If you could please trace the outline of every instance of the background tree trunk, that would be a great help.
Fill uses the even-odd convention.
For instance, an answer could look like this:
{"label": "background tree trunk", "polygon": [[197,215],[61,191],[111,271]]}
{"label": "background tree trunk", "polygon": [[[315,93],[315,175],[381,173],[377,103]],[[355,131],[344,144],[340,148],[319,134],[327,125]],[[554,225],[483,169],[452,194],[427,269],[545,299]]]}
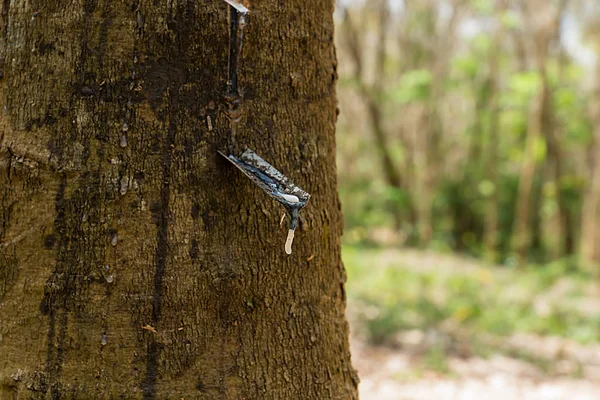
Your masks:
{"label": "background tree trunk", "polygon": [[[377,23],[377,36],[373,80],[372,84],[367,83],[364,78],[365,67],[363,57],[363,46],[359,30],[348,9],[344,10],[344,31],[348,48],[354,67],[354,75],[360,96],[365,105],[370,127],[379,157],[383,174],[386,184],[393,188],[403,191],[407,189],[407,180],[405,174],[398,162],[393,158],[391,143],[399,147],[406,147],[392,141],[389,134],[384,127],[384,110],[382,110],[385,86],[386,42],[389,25],[390,12],[387,0],[380,0],[375,3]],[[391,204],[390,209],[394,219],[395,228],[401,231],[403,223],[406,219],[403,214],[408,214],[409,222],[414,223],[417,214],[410,199],[406,205],[407,210],[405,212],[396,204]]]}
{"label": "background tree trunk", "polygon": [[[500,103],[500,66],[497,64],[501,61],[502,44],[502,40],[505,35],[505,30],[500,23],[493,37],[493,51],[489,51],[489,74],[488,78],[489,92],[489,97],[488,138],[486,152],[486,159],[484,162],[485,176],[492,185],[493,190],[486,199],[484,229],[485,256],[488,262],[498,262],[498,253],[499,199],[500,183],[498,165],[500,141],[499,141],[500,119],[501,108]],[[497,7],[503,14],[506,9],[506,3],[503,2]]]}
{"label": "background tree trunk", "polygon": [[1,3],[0,97],[0,398],[51,398],[356,399],[357,377],[350,363],[344,289],[345,275],[340,257],[341,214],[336,188],[334,128],[336,116],[336,60],[333,45],[333,1],[256,1],[246,31],[240,84],[245,97],[237,142],[252,148],[313,195],[303,214],[291,257],[283,249],[287,228],[278,227],[282,209],[216,153],[229,145],[229,125],[221,95],[226,87],[229,40],[226,3],[219,0],[200,2],[83,0],[71,2],[33,0]]}
{"label": "background tree trunk", "polygon": [[[549,54],[549,46],[559,33],[561,15],[566,5],[566,0],[561,0],[559,5],[547,8],[543,13],[535,13],[533,5],[528,2],[521,2],[522,12],[528,24],[534,48],[534,57],[536,69],[540,80],[540,88],[532,99],[531,108],[528,118],[527,133],[525,141],[525,149],[521,169],[515,216],[512,248],[520,263],[525,261],[529,248],[541,247],[541,239],[539,207],[532,207],[534,201],[538,202],[541,198],[536,198],[534,191],[540,189],[534,187],[534,181],[538,171],[535,149],[539,141],[547,138],[551,99],[552,95],[546,68],[546,64]],[[558,162],[559,154],[554,154],[554,161]],[[555,174],[562,174],[559,166]],[[536,0],[535,5],[540,5],[543,3]],[[561,213],[564,208],[561,202]],[[531,231],[528,227],[532,224]]]}
{"label": "background tree trunk", "polygon": [[[598,81],[598,73],[596,73],[596,80],[592,99],[589,109],[590,119],[594,124],[592,142],[589,149],[588,161],[589,181],[583,199],[580,234],[580,256],[582,261],[586,263],[600,264],[600,247],[599,243],[600,237],[598,226],[600,222],[600,81]],[[600,63],[597,62],[596,70],[600,73]]]}

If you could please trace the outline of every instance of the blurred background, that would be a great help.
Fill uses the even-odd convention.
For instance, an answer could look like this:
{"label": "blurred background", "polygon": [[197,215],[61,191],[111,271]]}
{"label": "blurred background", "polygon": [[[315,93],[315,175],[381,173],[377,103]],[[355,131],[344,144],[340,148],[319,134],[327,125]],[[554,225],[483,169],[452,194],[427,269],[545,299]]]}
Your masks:
{"label": "blurred background", "polygon": [[348,315],[351,322],[353,360],[361,378],[361,399],[600,399],[600,0],[346,0],[338,2],[335,15],[339,81],[338,166],[340,193],[345,219],[343,257],[348,273]]}

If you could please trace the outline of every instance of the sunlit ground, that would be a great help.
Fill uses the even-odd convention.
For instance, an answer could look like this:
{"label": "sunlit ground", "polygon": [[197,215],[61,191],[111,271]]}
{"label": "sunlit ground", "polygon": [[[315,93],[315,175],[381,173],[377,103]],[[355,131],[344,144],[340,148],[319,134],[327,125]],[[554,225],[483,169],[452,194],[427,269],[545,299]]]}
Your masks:
{"label": "sunlit ground", "polygon": [[573,269],[565,262],[520,269],[484,265],[476,261],[457,256],[410,249],[380,249],[346,245],[342,254],[348,274],[348,314],[351,321],[353,360],[361,378],[360,391],[362,400],[413,399],[600,399],[600,290],[596,279],[588,273]]}

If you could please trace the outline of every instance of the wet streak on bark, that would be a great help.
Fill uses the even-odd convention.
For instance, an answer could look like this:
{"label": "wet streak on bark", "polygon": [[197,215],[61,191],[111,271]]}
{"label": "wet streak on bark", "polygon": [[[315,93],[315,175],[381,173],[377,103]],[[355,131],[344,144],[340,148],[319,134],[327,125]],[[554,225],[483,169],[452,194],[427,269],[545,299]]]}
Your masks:
{"label": "wet streak on bark", "polygon": [[[177,128],[176,115],[178,108],[178,97],[176,92],[178,88],[173,91],[173,100],[170,106],[172,111],[170,117],[168,131],[163,145],[162,166],[162,185],[160,193],[160,204],[159,209],[155,210],[155,216],[157,228],[157,245],[155,257],[156,261],[156,267],[154,277],[154,289],[152,301],[152,323],[155,325],[160,320],[162,308],[163,294],[163,281],[167,265],[168,247],[169,212],[172,148],[175,141],[175,136]],[[156,398],[156,385],[158,377],[158,359],[160,355],[160,347],[153,335],[148,350],[146,368],[146,372],[143,384],[144,399],[152,399]]]}
{"label": "wet streak on bark", "polygon": [[2,7],[0,10],[0,17],[2,33],[3,33],[2,37],[6,39],[6,34],[9,20],[8,17],[10,5],[10,0],[3,0],[2,3]]}
{"label": "wet streak on bark", "polygon": [[[229,57],[229,71],[228,94],[239,95],[237,87],[238,83],[238,57],[241,51],[243,32],[238,26],[240,16],[237,10],[233,7],[229,6],[230,16],[230,34]],[[240,36],[238,39],[238,32],[239,31]],[[239,45],[239,51],[238,48],[238,43]]]}
{"label": "wet streak on bark", "polygon": [[[64,348],[67,329],[67,324],[68,318],[67,311],[63,309],[64,310],[51,311],[54,314],[58,314],[58,331],[56,339],[56,350],[54,364],[50,367],[54,369],[51,372],[53,378],[50,389],[51,397],[54,400],[60,399],[62,395],[62,386],[60,382],[64,357]],[[53,315],[54,319],[57,317]]]}
{"label": "wet streak on bark", "polygon": [[[66,328],[67,317],[65,311],[61,312],[55,304],[57,293],[55,286],[61,284],[57,282],[57,273],[59,265],[50,277],[46,283],[45,294],[40,307],[42,313],[49,316],[49,323],[47,335],[46,366],[46,372],[47,378],[53,398],[58,392],[59,381],[62,367],[61,363],[63,354],[63,347]],[[59,250],[68,246],[68,240],[65,236],[65,190],[67,182],[66,175],[62,173],[55,200],[56,217],[54,223],[54,229],[59,238]],[[56,330],[56,318],[60,311],[60,322],[58,343],[55,346]],[[60,264],[60,250],[57,254],[57,264]],[[44,394],[48,388],[44,385]]]}
{"label": "wet streak on bark", "polygon": [[[54,345],[56,326],[56,314],[52,309],[49,316],[49,325],[47,335],[47,342],[46,365],[46,380],[53,380],[54,376],[56,359],[54,352]],[[47,386],[45,383],[42,388],[43,394],[47,393]]]}
{"label": "wet streak on bark", "polygon": [[[59,238],[56,253],[56,266],[46,283],[44,298],[40,306],[42,313],[49,316],[49,323],[47,336],[46,367],[47,381],[44,390],[50,389],[51,399],[59,399],[62,395],[61,377],[63,368],[65,346],[69,313],[79,313],[83,307],[82,294],[87,284],[84,278],[88,275],[93,264],[94,246],[89,247],[80,239],[96,237],[96,229],[87,230],[81,226],[80,213],[98,212],[104,193],[100,191],[99,183],[101,179],[101,167],[99,166],[81,175],[76,181],[74,193],[71,198],[66,198],[66,190],[68,185],[67,174],[61,172],[58,189],[55,198],[55,207],[54,234]],[[79,132],[71,127],[65,131],[53,130],[49,148],[51,156],[56,160],[59,168],[68,161],[68,149],[73,142],[80,141],[84,149],[81,155],[81,165],[86,166],[90,157],[90,136],[85,131]],[[108,13],[108,5],[102,11],[102,20],[99,31],[99,54],[95,57],[90,54],[86,46],[88,42],[88,31],[84,30],[80,47],[81,57],[76,74],[80,85],[85,85],[89,79],[86,68],[91,62],[103,66],[102,55],[106,50],[108,29],[111,23]],[[89,23],[96,6],[95,2],[85,2],[83,24]],[[70,102],[70,109],[75,110],[78,99],[74,95]],[[85,103],[88,108],[96,108],[96,103],[91,99]],[[102,120],[97,123],[100,129],[107,128]],[[104,151],[101,143],[98,147],[99,155]]]}
{"label": "wet streak on bark", "polygon": [[230,152],[234,153],[236,149],[236,141],[238,126],[241,118],[242,108],[241,109],[242,98],[238,86],[238,75],[240,68],[244,34],[244,30],[248,13],[239,11],[232,6],[228,6],[230,13],[230,29],[228,71],[228,79],[225,99],[228,105],[228,117],[230,121]]}
{"label": "wet streak on bark", "polygon": [[10,250],[7,250],[7,244],[3,243],[1,235],[0,236],[0,303],[4,295],[11,287],[18,275],[19,269],[19,263],[15,253],[15,249],[12,245]]}

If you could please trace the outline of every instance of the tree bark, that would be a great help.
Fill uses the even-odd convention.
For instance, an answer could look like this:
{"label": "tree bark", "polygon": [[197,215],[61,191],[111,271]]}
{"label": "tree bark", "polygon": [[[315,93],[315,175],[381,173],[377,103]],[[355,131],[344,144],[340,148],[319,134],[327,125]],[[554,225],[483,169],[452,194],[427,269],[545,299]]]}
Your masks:
{"label": "tree bark", "polygon": [[[498,28],[494,38],[494,50],[490,52],[489,59],[490,70],[489,71],[489,113],[488,140],[486,152],[485,171],[486,176],[493,186],[493,190],[486,199],[484,229],[485,257],[488,261],[494,263],[498,261],[499,198],[500,184],[498,169],[499,150],[500,144],[498,131],[500,127],[500,68],[499,64],[500,60],[500,54],[502,47],[502,40],[504,29]],[[505,8],[504,4],[499,8],[503,11]]]}
{"label": "tree bark", "polygon": [[[370,127],[373,135],[383,174],[386,184],[393,188],[403,191],[407,190],[406,172],[394,160],[390,146],[389,133],[385,130],[382,108],[384,93],[384,86],[386,55],[386,39],[390,16],[387,1],[378,1],[375,5],[377,9],[377,36],[373,83],[369,85],[363,77],[364,69],[360,32],[350,15],[350,11],[346,8],[344,19],[344,29],[349,52],[354,66],[354,75],[358,88],[358,93],[365,105]],[[398,204],[391,204],[391,212],[393,216],[396,230],[402,229],[403,223],[406,219]],[[416,218],[416,212],[411,198],[406,205],[406,212],[409,222],[414,225]],[[406,148],[402,144],[394,143],[394,145]]]}
{"label": "tree bark", "polygon": [[[418,151],[422,153],[414,158],[422,158],[423,167],[416,166],[420,173],[422,183],[420,187],[419,202],[419,224],[418,228],[420,245],[427,246],[433,238],[434,224],[433,204],[440,179],[441,171],[446,155],[446,151],[443,140],[444,136],[444,129],[440,107],[444,94],[444,83],[448,77],[456,38],[456,31],[465,3],[461,0],[451,1],[452,10],[447,23],[439,28],[433,26],[433,34],[432,45],[434,50],[430,64],[432,78],[429,97],[425,104],[422,127],[422,138],[419,142],[423,146]],[[435,15],[439,18],[436,1],[428,4],[431,15]]]}
{"label": "tree bark", "polygon": [[[549,95],[544,104],[542,119],[543,128],[542,130],[545,136],[548,153],[548,160],[557,192],[557,199],[559,226],[560,231],[558,236],[562,239],[557,254],[560,257],[572,255],[575,251],[575,239],[574,235],[575,227],[575,221],[562,189],[566,163],[564,161],[563,152],[560,139],[561,133],[561,128],[554,111],[554,94],[552,90],[549,90]],[[552,31],[553,36],[552,40],[557,46],[559,50],[558,60],[559,78],[562,82],[564,79],[565,59],[564,50],[561,43],[561,33],[558,24],[566,6],[566,1],[562,1],[558,10],[557,22]],[[544,84],[549,87],[551,86],[546,73],[542,76],[546,81]]]}
{"label": "tree bark", "polygon": [[302,214],[292,256],[284,254],[286,229],[278,224],[283,209],[216,153],[232,144],[223,96],[227,81],[229,45],[228,6],[219,0],[201,2],[84,0],[71,2],[33,0],[1,3],[0,97],[0,398],[291,399],[357,399],[357,376],[350,363],[344,289],[345,274],[340,257],[341,216],[335,171],[336,63],[333,39],[333,1],[256,1],[249,16],[239,83],[244,95],[237,141],[239,147],[249,146],[313,195]]}
{"label": "tree bark", "polygon": [[[537,166],[537,162],[535,158],[535,149],[536,143],[541,136],[542,122],[542,111],[548,89],[546,85],[542,84],[538,94],[533,97],[528,119],[527,133],[523,158],[521,166],[516,206],[512,247],[514,252],[518,259],[519,263],[524,263],[526,259],[532,241],[531,222],[531,212],[532,194]],[[534,209],[535,214],[540,211]]]}
{"label": "tree bark", "polygon": [[547,145],[549,162],[551,163],[552,175],[557,192],[557,200],[559,223],[559,236],[561,240],[557,255],[560,257],[572,255],[575,250],[574,228],[575,222],[570,211],[562,189],[565,165],[558,135],[559,128],[554,127],[557,123],[552,113],[552,104],[549,103],[544,106],[546,110],[544,112],[544,130]]}
{"label": "tree bark", "polygon": [[515,217],[512,248],[521,263],[525,261],[528,252],[533,242],[537,247],[541,247],[541,235],[539,217],[539,207],[533,207],[533,222],[531,212],[532,201],[541,199],[532,197],[533,186],[537,169],[534,151],[537,141],[547,137],[547,133],[550,111],[549,107],[552,95],[547,75],[546,66],[550,44],[559,34],[561,16],[568,0],[560,0],[559,5],[542,10],[545,12],[537,12],[533,5],[541,6],[544,2],[536,1],[534,5],[527,2],[521,2],[522,12],[528,24],[534,45],[534,55],[536,70],[540,78],[540,87],[539,91],[532,100],[532,106],[528,118],[527,135],[526,139],[524,157],[521,167]]}
{"label": "tree bark", "polygon": [[[600,222],[600,82],[596,81],[595,85],[592,100],[589,108],[590,120],[594,122],[594,126],[592,142],[589,150],[588,161],[588,182],[584,193],[581,217],[580,236],[580,242],[579,246],[580,256],[583,262],[600,265],[600,231],[597,226]],[[600,63],[596,68],[596,78],[600,70]]]}

